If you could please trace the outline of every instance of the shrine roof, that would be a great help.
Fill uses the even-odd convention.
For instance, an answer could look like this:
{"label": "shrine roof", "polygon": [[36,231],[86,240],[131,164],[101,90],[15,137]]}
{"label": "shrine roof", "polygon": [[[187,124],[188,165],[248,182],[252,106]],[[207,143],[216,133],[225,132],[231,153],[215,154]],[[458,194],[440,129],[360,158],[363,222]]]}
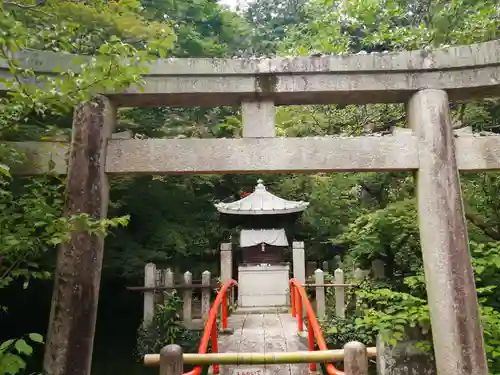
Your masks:
{"label": "shrine roof", "polygon": [[253,193],[237,201],[229,203],[217,203],[215,206],[219,212],[226,214],[243,215],[262,215],[285,214],[300,212],[304,211],[308,206],[310,202],[298,201],[290,201],[279,197],[267,191],[266,187],[264,186],[263,181],[259,179]]}

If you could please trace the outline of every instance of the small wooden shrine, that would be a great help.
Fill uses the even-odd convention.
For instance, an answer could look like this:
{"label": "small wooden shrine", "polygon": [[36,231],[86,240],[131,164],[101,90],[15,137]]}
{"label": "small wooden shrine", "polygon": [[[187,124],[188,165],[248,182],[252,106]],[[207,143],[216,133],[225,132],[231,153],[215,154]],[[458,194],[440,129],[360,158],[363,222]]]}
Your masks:
{"label": "small wooden shrine", "polygon": [[259,307],[284,306],[288,304],[288,283],[290,268],[289,264],[284,262],[284,251],[289,245],[285,228],[294,223],[301,213],[308,207],[309,203],[301,201],[289,201],[271,194],[264,185],[263,180],[258,179],[254,192],[235,202],[214,204],[223,219],[231,226],[241,228],[239,238],[239,249],[241,253],[241,262],[238,266],[238,304],[242,307]]}

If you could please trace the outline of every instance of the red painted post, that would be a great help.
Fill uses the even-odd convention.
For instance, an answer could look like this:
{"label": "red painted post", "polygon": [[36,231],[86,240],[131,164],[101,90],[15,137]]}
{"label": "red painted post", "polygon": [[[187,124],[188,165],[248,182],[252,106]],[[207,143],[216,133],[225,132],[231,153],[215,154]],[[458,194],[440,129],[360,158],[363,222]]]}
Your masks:
{"label": "red painted post", "polygon": [[[218,342],[217,327],[217,323],[215,320],[214,323],[212,327],[211,333],[212,353],[218,353]],[[213,368],[213,374],[219,374],[219,365],[214,363]]]}
{"label": "red painted post", "polygon": [[222,297],[222,327],[223,329],[227,329],[228,327],[228,292],[225,292]]}
{"label": "red painted post", "polygon": [[291,307],[292,317],[296,317],[296,313],[295,298],[295,288],[293,284],[290,284],[291,305]]}
{"label": "red painted post", "polygon": [[[308,336],[308,351],[314,351],[315,349],[315,343],[314,332],[312,326],[310,317],[308,316],[307,320]],[[314,363],[310,363],[310,371],[316,371],[316,364]]]}
{"label": "red painted post", "polygon": [[303,304],[301,296],[298,290],[297,291],[296,298],[295,303],[296,301],[297,311],[297,317],[298,327],[298,331],[300,334],[303,330]]}

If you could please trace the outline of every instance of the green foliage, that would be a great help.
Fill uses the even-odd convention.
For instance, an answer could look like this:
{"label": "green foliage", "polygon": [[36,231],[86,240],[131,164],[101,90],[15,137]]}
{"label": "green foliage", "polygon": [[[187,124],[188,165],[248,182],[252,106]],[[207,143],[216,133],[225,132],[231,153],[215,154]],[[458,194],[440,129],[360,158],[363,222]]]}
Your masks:
{"label": "green foliage", "polygon": [[[161,56],[165,55],[167,50],[171,48],[175,39],[174,30],[165,23],[146,20],[139,0],[112,1],[96,0],[81,2],[49,0],[29,11],[16,5],[8,5],[3,7],[4,16],[2,20],[5,26],[11,26],[15,24],[17,29],[21,31],[28,48],[86,54],[97,54],[102,45],[117,37],[125,43],[136,48],[145,49]],[[21,1],[16,4],[34,4],[31,0]]]}
{"label": "green foliage", "polygon": [[234,13],[225,10],[214,0],[187,0],[183,1],[169,0],[143,0],[142,3],[149,17],[161,21],[165,21],[172,26],[177,36],[177,42],[171,50],[171,54],[181,57],[204,57],[208,56],[217,57],[227,56],[228,54],[241,55],[248,45],[247,38],[249,31],[248,25]]}
{"label": "green foliage", "polygon": [[183,326],[180,317],[179,312],[182,308],[182,299],[174,293],[166,296],[163,304],[156,305],[154,317],[148,325],[139,327],[137,341],[137,353],[141,358],[146,354],[159,353],[164,346],[175,343],[181,346],[184,352],[196,352],[201,338],[201,331],[195,331],[187,329]]}
{"label": "green foliage", "polygon": [[426,300],[421,298],[416,297],[408,293],[399,292],[386,288],[377,289],[365,288],[356,292],[358,308],[363,310],[363,316],[357,318],[356,323],[361,330],[377,330],[385,341],[392,345],[406,338],[408,331],[415,328],[423,335],[425,335],[430,332],[430,322]]}
{"label": "green foliage", "polygon": [[43,337],[39,334],[35,333],[31,333],[24,338],[12,339],[0,343],[0,374],[4,375],[14,375],[20,372],[26,368],[26,363],[25,359],[33,354],[33,348],[32,344],[43,344]]}
{"label": "green foliage", "polygon": [[[11,169],[25,161],[25,155],[4,143],[13,140],[38,140],[66,133],[65,129],[69,124],[67,117],[77,103],[89,100],[95,93],[116,91],[141,82],[140,75],[145,72],[143,65],[149,58],[148,51],[163,54],[172,44],[174,37],[168,25],[147,21],[140,16],[139,2],[132,0],[113,2],[97,0],[85,2],[70,2],[50,1],[34,4],[30,1],[11,2],[0,5],[0,58],[6,61],[12,78],[2,78],[0,83],[10,89],[10,94],[0,99],[0,288],[6,288],[19,278],[27,288],[31,279],[50,277],[50,273],[40,266],[40,260],[47,254],[53,253],[56,245],[66,242],[74,230],[106,235],[110,229],[128,224],[128,215],[100,221],[85,214],[62,217],[64,180],[50,173],[44,176],[25,178],[11,176]],[[34,72],[25,68],[20,50],[37,48],[68,53],[91,53],[95,55],[72,62],[77,69],[55,69],[54,74],[40,75],[34,80]],[[42,343],[41,336],[32,334],[27,338],[13,339],[3,343],[0,352],[0,374],[15,374],[26,368],[25,358],[34,352],[29,340]],[[123,40],[131,37],[135,38],[129,44]]]}
{"label": "green foliage", "polygon": [[500,177],[498,173],[484,172],[486,173],[464,173],[461,177],[463,184],[463,188],[466,199],[465,211],[467,219],[471,222],[471,238],[477,242],[481,242],[493,240],[500,241],[500,233],[499,229],[500,225],[500,204],[496,193],[500,187]]}
{"label": "green foliage", "polygon": [[400,126],[404,125],[405,114],[403,105],[397,104],[374,104],[365,106],[351,105],[326,105],[292,106],[280,107],[277,112],[277,134],[283,136],[299,137],[312,136],[321,136],[337,134],[354,136],[374,132],[386,131],[395,126]]}
{"label": "green foliage", "polygon": [[349,246],[349,253],[352,258],[363,267],[368,268],[373,260],[380,259],[385,262],[387,274],[392,276],[394,272],[405,273],[420,269],[422,264],[421,257],[416,208],[414,199],[404,199],[389,204],[384,208],[358,216],[346,229],[340,236],[333,240],[334,243],[339,243]]}
{"label": "green foliage", "polygon": [[336,349],[343,348],[346,342],[355,341],[363,342],[366,346],[375,346],[376,331],[376,327],[368,325],[363,327],[361,327],[357,324],[355,316],[348,316],[345,318],[331,316],[320,325],[324,334],[326,343],[329,348]]}
{"label": "green foliage", "polygon": [[41,178],[30,178],[23,185],[21,191],[13,191],[9,176],[2,176],[0,180],[0,208],[2,212],[0,216],[0,278],[0,287],[6,287],[15,279],[20,277],[24,279],[24,284],[26,288],[30,278],[44,278],[50,276],[45,272],[38,270],[38,266],[35,262],[42,254],[50,249],[57,242],[62,241],[63,231],[63,222],[60,217],[62,201],[60,185],[54,184],[47,175]]}
{"label": "green foliage", "polygon": [[[420,340],[420,346],[428,350],[433,346],[430,341],[431,329],[429,313],[426,299],[424,278],[421,272],[417,272],[415,276],[405,277],[403,286],[381,286],[371,282],[361,284],[355,293],[356,299],[356,307],[348,321],[339,322],[337,318],[326,318],[325,328],[328,336],[327,340],[334,345],[339,345],[341,337],[348,337],[358,335],[372,342],[377,334],[381,335],[383,340],[393,345],[408,338]],[[500,337],[500,313],[495,307],[498,303],[498,294],[496,281],[500,275],[500,267],[499,256],[500,246],[498,242],[483,244],[471,243],[473,262],[480,305],[480,310],[490,370],[494,373],[500,373],[500,352],[498,348]]]}
{"label": "green foliage", "polygon": [[305,12],[311,22],[296,25],[290,32],[282,45],[282,50],[290,54],[308,54],[312,52],[331,53],[344,53],[348,51],[391,51],[405,49],[414,49],[456,44],[467,44],[497,38],[500,24],[499,11],[496,1],[469,1],[465,0],[439,1],[417,4],[411,1],[394,0],[386,1],[378,0],[366,1],[362,0],[350,1],[314,0],[307,4]]}
{"label": "green foliage", "polygon": [[[54,127],[43,119],[65,116],[79,102],[89,100],[95,92],[121,90],[133,83],[140,83],[140,74],[144,72],[142,64],[148,57],[145,52],[121,41],[117,36],[106,34],[108,39],[100,43],[93,58],[78,62],[79,68],[78,74],[71,70],[57,71],[58,75],[37,77],[44,85],[36,84],[32,79],[34,72],[24,67],[17,53],[23,49],[40,46],[47,34],[43,33],[51,28],[40,29],[40,25],[48,22],[44,17],[51,12],[51,17],[57,12],[62,16],[50,18],[52,26],[64,28],[66,32],[53,39],[62,43],[54,50],[72,52],[79,47],[69,42],[79,40],[80,35],[89,31],[89,27],[96,31],[112,30],[110,23],[119,22],[120,16],[129,17],[138,4],[131,0],[120,3],[121,10],[117,4],[97,1],[89,3],[46,2],[41,12],[23,12],[20,6],[2,7],[1,28],[10,32],[0,35],[0,57],[6,60],[13,79],[2,79],[1,83],[11,90],[8,96],[0,98],[0,141],[26,138],[26,131],[38,133],[40,138],[53,133]],[[62,193],[64,181],[52,175],[26,179],[11,178],[10,168],[24,161],[24,155],[0,142],[0,162],[2,173],[0,177],[0,207],[2,211],[0,218],[0,253],[2,260],[0,267],[0,279],[4,287],[17,277],[24,276],[26,280],[47,275],[34,270],[34,261],[54,246],[68,240],[70,231],[77,230],[105,233],[109,228],[127,224],[128,217],[99,221],[84,215],[62,218]],[[85,28],[71,28],[71,22],[77,22],[79,27],[83,27],[83,17],[88,23]],[[72,15],[79,21],[73,19],[69,10],[74,6]],[[121,14],[112,20],[113,12]],[[129,58],[134,58],[133,63],[125,63]],[[34,28],[40,32],[33,33]]]}
{"label": "green foliage", "polygon": [[249,2],[243,13],[246,20],[252,25],[251,44],[247,50],[247,54],[260,55],[274,55],[281,42],[285,37],[289,29],[294,25],[300,24],[306,20],[302,9],[305,3],[305,0],[256,0]]}
{"label": "green foliage", "polygon": [[[29,77],[33,77],[33,72],[22,68],[21,62],[14,56],[18,51],[31,45],[32,41],[26,35],[27,30],[10,13],[1,21],[6,22],[10,21],[11,30],[8,37],[0,38],[1,56],[7,60],[14,80],[2,80],[3,84],[11,88],[10,96],[0,99],[0,140],[4,139],[24,137],[26,129],[35,129],[42,136],[53,131],[51,124],[43,123],[35,119],[50,116],[61,116],[68,112],[77,102],[89,99],[93,92],[122,88],[137,80],[142,70],[139,65],[121,66],[121,60],[136,53],[135,49],[124,44],[116,38],[101,45],[99,49],[100,55],[81,65],[79,75],[69,70],[55,77],[39,77],[47,82],[43,87],[30,83]],[[5,288],[14,278],[23,277],[25,287],[30,278],[48,277],[47,272],[38,271],[36,261],[42,254],[58,244],[67,240],[71,230],[77,229],[102,232],[113,226],[126,224],[126,218],[119,218],[115,220],[96,221],[84,215],[66,218],[61,218],[63,181],[53,176],[46,176],[21,180],[12,180],[9,172],[11,167],[23,161],[23,155],[4,145],[0,145],[0,162],[3,174],[0,178],[0,206],[2,210],[0,236],[0,255],[2,259],[0,266],[0,285]]]}

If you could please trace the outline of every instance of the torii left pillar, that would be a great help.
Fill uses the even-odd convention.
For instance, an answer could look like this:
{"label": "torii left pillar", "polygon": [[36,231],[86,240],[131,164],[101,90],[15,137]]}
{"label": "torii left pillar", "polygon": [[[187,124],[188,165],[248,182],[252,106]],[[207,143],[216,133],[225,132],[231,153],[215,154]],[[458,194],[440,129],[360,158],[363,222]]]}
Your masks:
{"label": "torii left pillar", "polygon": [[[103,254],[104,240],[102,236],[91,233],[83,227],[77,227],[71,233],[70,239],[59,248],[49,324],[43,367],[45,375],[90,375]],[[106,218],[109,195],[109,188],[105,170],[106,146],[114,128],[116,113],[106,96],[97,95],[90,100],[77,106],[74,112],[68,171],[64,213],[66,217],[83,214],[87,214],[91,219],[99,220]]]}

